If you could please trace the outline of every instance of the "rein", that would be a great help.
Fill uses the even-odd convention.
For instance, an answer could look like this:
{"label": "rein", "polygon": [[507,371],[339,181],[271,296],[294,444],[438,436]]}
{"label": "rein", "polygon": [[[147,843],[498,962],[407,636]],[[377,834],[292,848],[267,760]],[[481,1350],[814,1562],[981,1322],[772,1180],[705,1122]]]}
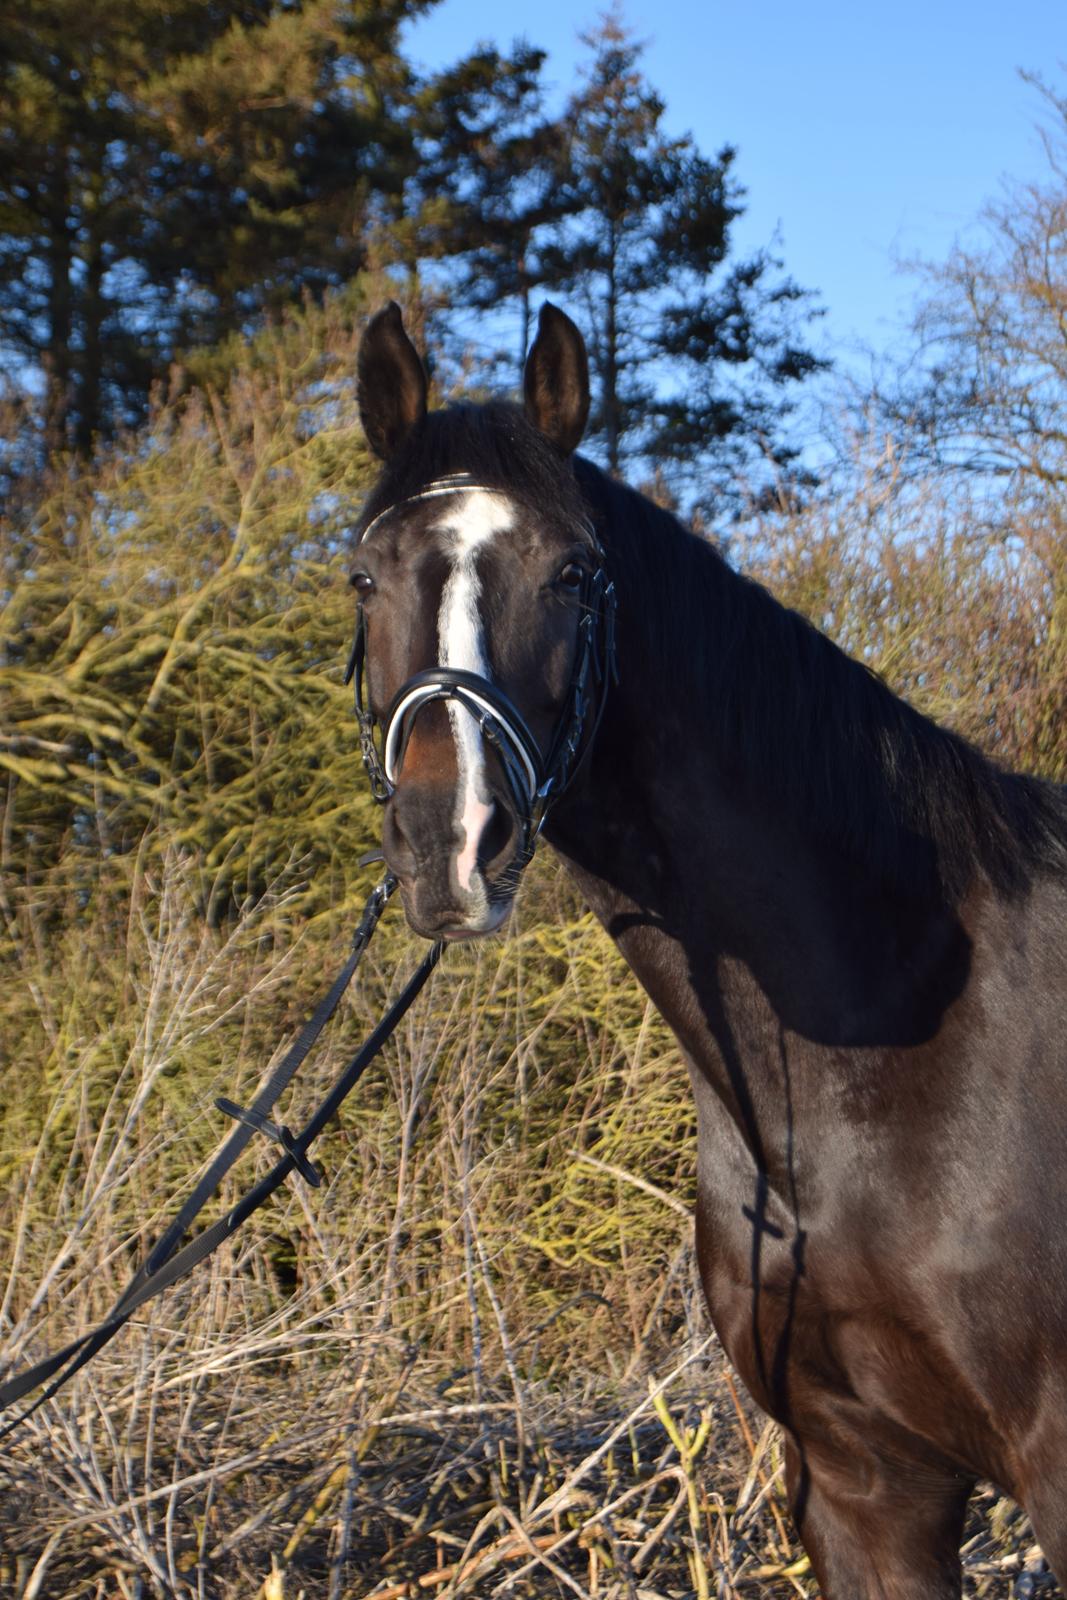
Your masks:
{"label": "rein", "polygon": [[[340,1074],[316,1111],[297,1134],[269,1119],[271,1111],[337,1009],[398,883],[389,871],[368,898],[354,934],[349,958],[284,1057],[247,1109],[221,1096],[214,1104],[237,1124],[195,1187],[102,1322],[87,1333],[0,1384],[0,1411],[47,1385],[33,1403],[0,1429],[2,1440],[46,1402],[122,1329],[137,1311],[204,1261],[295,1172],[316,1188],[323,1178],[308,1150],[384,1046],[440,960],[444,941],[434,943],[396,1000]],[[358,607],[356,631],[344,681],[353,681],[361,751],[374,798],[384,804],[395,790],[416,716],[431,701],[452,701],[472,715],[497,755],[522,824],[524,842],[514,865],[521,871],[530,861],[548,810],[573,779],[595,738],[603,713],[609,680],[615,676],[615,590],[607,575],[603,552],[593,539],[597,567],[586,569],[579,597],[582,611],[571,675],[560,718],[546,756],[510,697],[485,677],[458,669],[436,668],[417,673],[401,687],[383,721],[381,755],[374,735],[378,722],[363,696],[368,631],[362,605]],[[273,1167],[223,1216],[182,1245],[191,1227],[257,1132],[266,1136],[283,1151]],[[433,481],[425,490],[384,510],[364,531],[364,536],[381,518],[413,502],[483,487],[464,476]],[[382,857],[375,851],[361,865]]]}
{"label": "rein", "polygon": [[[214,1103],[238,1123],[194,1189],[105,1318],[96,1328],[30,1367],[16,1373],[0,1385],[0,1410],[11,1406],[45,1383],[47,1387],[24,1412],[0,1429],[1,1440],[60,1390],[125,1324],[138,1309],[185,1276],[210,1255],[295,1172],[317,1187],[322,1175],[309,1159],[309,1147],[338,1109],[394,1031],[442,956],[443,942],[434,943],[398,997],[338,1077],[315,1113],[297,1134],[270,1121],[269,1114],[334,1013],[361,960],[397,882],[388,873],[369,896],[354,935],[349,958],[293,1044],[246,1110],[221,1097]],[[279,1144],[284,1153],[262,1179],[224,1215],[181,1247],[183,1238],[257,1131]]]}

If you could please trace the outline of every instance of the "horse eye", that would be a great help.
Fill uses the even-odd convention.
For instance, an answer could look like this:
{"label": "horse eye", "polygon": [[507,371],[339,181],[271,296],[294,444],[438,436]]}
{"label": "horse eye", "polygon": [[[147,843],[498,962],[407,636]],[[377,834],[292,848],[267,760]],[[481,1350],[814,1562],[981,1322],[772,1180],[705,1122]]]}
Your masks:
{"label": "horse eye", "polygon": [[356,571],[352,574],[349,581],[351,586],[361,595],[366,595],[373,591],[375,586],[373,578],[368,573]]}
{"label": "horse eye", "polygon": [[568,591],[575,592],[581,588],[585,575],[585,570],[579,561],[569,561],[561,570],[555,580],[555,585]]}

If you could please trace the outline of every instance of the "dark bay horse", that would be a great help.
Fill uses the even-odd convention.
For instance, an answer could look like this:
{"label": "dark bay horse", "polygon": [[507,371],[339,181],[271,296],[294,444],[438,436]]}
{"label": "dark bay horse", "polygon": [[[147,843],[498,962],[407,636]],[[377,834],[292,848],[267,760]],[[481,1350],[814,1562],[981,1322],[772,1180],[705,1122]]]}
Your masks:
{"label": "dark bay horse", "polygon": [[359,355],[359,403],[368,441],[385,465],[363,515],[353,577],[361,619],[356,678],[366,746],[384,723],[386,751],[367,755],[386,802],[383,843],[413,929],[427,937],[470,937],[500,927],[540,826],[685,1050],[699,1113],[698,1259],[709,1310],[724,1347],[759,1404],[783,1425],[793,1514],[827,1600],[946,1600],[961,1593],[959,1546],[966,1502],[977,1478],[990,1478],[1023,1504],[1061,1581],[1067,1580],[1067,809],[1064,791],[1002,770],[923,717],[657,506],[575,455],[590,405],[585,347],[570,320],[546,306],[526,367],[524,407],[495,403],[428,412],[425,373],[394,305],[370,321]]}

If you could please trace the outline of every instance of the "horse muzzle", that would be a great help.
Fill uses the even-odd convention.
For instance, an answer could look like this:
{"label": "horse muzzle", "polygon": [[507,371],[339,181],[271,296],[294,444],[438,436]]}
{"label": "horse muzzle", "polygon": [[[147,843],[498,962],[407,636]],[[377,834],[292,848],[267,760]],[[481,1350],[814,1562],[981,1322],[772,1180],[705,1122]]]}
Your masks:
{"label": "horse muzzle", "polygon": [[396,877],[411,929],[425,938],[469,939],[494,932],[506,921],[521,872],[524,829],[510,805],[495,797],[457,820],[453,788],[405,781],[398,786],[386,807],[383,828],[383,850],[387,864]]}

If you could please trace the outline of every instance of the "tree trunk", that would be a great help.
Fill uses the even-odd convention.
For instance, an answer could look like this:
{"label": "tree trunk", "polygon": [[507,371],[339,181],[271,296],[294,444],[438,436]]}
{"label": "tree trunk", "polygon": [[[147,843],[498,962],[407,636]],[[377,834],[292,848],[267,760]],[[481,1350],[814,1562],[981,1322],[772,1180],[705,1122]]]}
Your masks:
{"label": "tree trunk", "polygon": [[606,320],[605,329],[603,387],[603,414],[609,472],[617,477],[620,469],[620,423],[618,393],[618,302],[617,265],[618,238],[614,219],[609,219],[608,230]]}
{"label": "tree trunk", "polygon": [[47,375],[44,413],[44,433],[46,448],[49,454],[63,449],[67,442],[67,428],[72,396],[71,347],[73,320],[72,249],[71,245],[68,152],[60,147],[53,152],[48,187],[47,227],[48,231],[47,261],[48,281],[46,293],[48,336],[43,364]]}
{"label": "tree trunk", "polygon": [[85,255],[85,280],[83,302],[83,345],[80,363],[78,394],[78,410],[74,441],[77,452],[85,458],[90,455],[100,429],[103,373],[103,350],[102,329],[106,311],[102,282],[105,268],[100,209],[101,179],[94,175],[91,192],[85,197],[89,233]]}
{"label": "tree trunk", "polygon": [[525,249],[520,256],[517,269],[520,304],[521,327],[520,332],[519,373],[521,383],[530,340],[531,304],[530,282],[526,266],[526,254]]}

